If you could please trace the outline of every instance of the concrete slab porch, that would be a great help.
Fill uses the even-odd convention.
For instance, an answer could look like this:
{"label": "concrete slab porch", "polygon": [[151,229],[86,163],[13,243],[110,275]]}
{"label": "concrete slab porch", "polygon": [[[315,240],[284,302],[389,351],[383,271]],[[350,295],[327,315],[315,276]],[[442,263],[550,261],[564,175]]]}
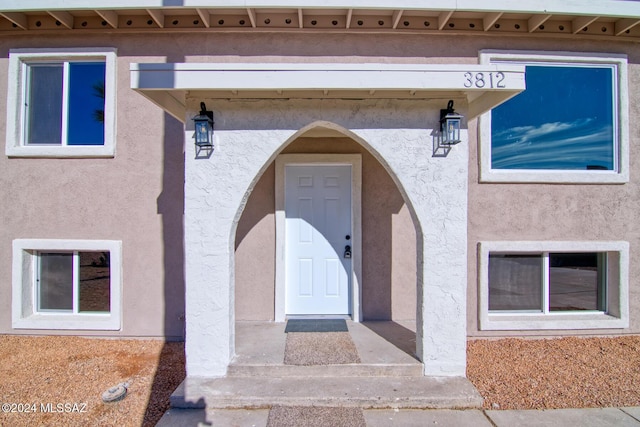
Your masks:
{"label": "concrete slab porch", "polygon": [[357,376],[422,376],[422,365],[415,356],[415,325],[410,322],[386,322],[382,321],[358,323],[347,321],[349,333],[356,347],[361,363],[351,364],[316,366],[292,366],[283,364],[286,340],[285,323],[259,322],[236,322],[236,356],[229,367],[228,376],[248,376],[255,377],[264,376],[277,377],[300,376],[308,377]]}
{"label": "concrete slab porch", "polygon": [[467,378],[457,377],[426,377],[422,375],[422,365],[412,353],[415,348],[415,334],[408,325],[391,322],[356,323],[348,321],[348,328],[362,362],[358,364],[315,366],[292,366],[283,364],[286,338],[284,323],[239,322],[236,326],[236,344],[237,354],[225,378],[187,378],[171,397],[172,408],[201,408],[226,410],[267,409],[275,405],[288,406],[330,406],[386,409],[411,408],[415,409],[454,408],[480,408],[483,400]]}

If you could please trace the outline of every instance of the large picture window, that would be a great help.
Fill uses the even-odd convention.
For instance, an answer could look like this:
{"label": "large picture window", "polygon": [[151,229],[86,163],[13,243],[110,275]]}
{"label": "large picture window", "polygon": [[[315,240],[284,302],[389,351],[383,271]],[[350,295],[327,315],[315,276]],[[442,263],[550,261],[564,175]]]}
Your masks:
{"label": "large picture window", "polygon": [[617,56],[598,56],[561,54],[510,53],[483,51],[480,58],[482,63],[509,63],[525,65],[526,90],[493,109],[481,117],[481,181],[532,182],[560,182],[611,183],[628,181],[627,137],[626,120],[627,113],[626,58]]}
{"label": "large picture window", "polygon": [[7,156],[75,157],[112,156],[114,152],[115,114],[115,51],[88,49],[66,51],[30,50],[11,50],[10,56],[9,88],[7,122],[11,130],[7,135]]}
{"label": "large picture window", "polygon": [[26,239],[18,239],[13,242],[13,298],[12,307],[13,327],[20,329],[66,329],[89,330],[118,330],[121,326],[121,242],[117,241]]}
{"label": "large picture window", "polygon": [[479,292],[480,328],[488,330],[565,329],[595,329],[628,327],[628,244],[624,242],[481,242],[479,254]]}

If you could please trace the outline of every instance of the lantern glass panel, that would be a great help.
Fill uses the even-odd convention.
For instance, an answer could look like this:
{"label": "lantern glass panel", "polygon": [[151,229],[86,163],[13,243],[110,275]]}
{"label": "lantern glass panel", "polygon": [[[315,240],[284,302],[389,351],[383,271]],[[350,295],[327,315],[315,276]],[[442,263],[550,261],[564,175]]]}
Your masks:
{"label": "lantern glass panel", "polygon": [[209,125],[207,121],[198,121],[195,123],[196,131],[196,144],[201,145],[205,145],[210,143],[209,138]]}
{"label": "lantern glass panel", "polygon": [[452,118],[445,118],[444,142],[449,143],[456,143],[460,141],[460,119],[456,117]]}

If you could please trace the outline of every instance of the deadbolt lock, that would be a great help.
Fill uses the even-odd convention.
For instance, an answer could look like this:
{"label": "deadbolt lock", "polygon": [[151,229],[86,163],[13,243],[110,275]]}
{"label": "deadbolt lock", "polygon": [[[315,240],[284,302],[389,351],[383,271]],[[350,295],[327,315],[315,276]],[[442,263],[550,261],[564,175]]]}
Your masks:
{"label": "deadbolt lock", "polygon": [[349,259],[350,259],[352,254],[351,253],[351,246],[346,244],[344,254],[344,258]]}

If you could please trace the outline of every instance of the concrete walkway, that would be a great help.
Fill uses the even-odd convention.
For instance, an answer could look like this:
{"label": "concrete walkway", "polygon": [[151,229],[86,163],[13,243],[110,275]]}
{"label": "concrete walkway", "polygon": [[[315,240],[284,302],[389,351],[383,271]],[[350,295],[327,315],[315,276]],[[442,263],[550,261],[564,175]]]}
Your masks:
{"label": "concrete walkway", "polygon": [[[433,426],[518,427],[566,427],[640,426],[640,406],[630,408],[599,408],[543,410],[493,410],[487,411],[471,409],[465,410],[438,409],[434,410],[363,410],[367,427],[388,427],[392,426],[413,427]],[[162,427],[207,426],[239,426],[266,427],[269,410],[193,410],[172,408],[166,413],[156,426]]]}
{"label": "concrete walkway", "polygon": [[[477,427],[548,426],[553,427],[572,426],[640,426],[640,407],[543,410],[482,410],[482,397],[466,378],[430,378],[422,376],[422,364],[414,357],[415,337],[413,325],[390,322],[348,323],[348,328],[361,360],[359,364],[316,366],[292,366],[283,364],[286,336],[283,323],[238,322],[236,326],[236,356],[225,378],[209,379],[187,378],[171,397],[172,407],[157,424],[161,427],[199,426],[242,426],[267,427],[270,408],[274,406],[289,407],[324,407],[328,416],[324,426],[336,427],[334,407],[362,408],[366,427],[409,426],[468,426]],[[294,423],[295,427],[304,427],[303,423]]]}

